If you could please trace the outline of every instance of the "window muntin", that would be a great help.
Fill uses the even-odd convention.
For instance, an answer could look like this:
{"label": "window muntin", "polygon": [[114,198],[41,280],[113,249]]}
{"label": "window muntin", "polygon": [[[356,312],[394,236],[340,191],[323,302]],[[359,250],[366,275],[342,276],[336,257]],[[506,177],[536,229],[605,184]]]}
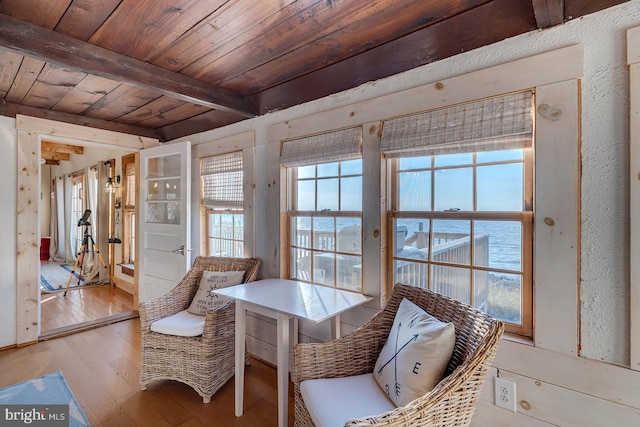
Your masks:
{"label": "window muntin", "polygon": [[532,325],[532,229],[532,148],[523,148],[471,153],[465,153],[401,158],[391,160],[394,203],[390,212],[393,247],[390,272],[391,280],[434,290],[475,306],[506,322],[508,331],[530,336]]}
{"label": "window muntin", "polygon": [[243,204],[244,198],[243,177],[243,161],[242,152],[235,152],[203,158],[201,163],[202,204],[206,217],[206,251],[209,256],[244,257],[244,219]]}
{"label": "window muntin", "polygon": [[300,280],[358,292],[362,292],[362,159],[356,159],[294,167],[291,168],[291,204],[293,209],[288,212],[290,244],[290,277]]}
{"label": "window muntin", "polygon": [[238,211],[234,212],[230,211],[222,213],[212,209],[207,209],[207,236],[208,254],[211,256],[236,257],[244,257],[244,217],[242,211]]}

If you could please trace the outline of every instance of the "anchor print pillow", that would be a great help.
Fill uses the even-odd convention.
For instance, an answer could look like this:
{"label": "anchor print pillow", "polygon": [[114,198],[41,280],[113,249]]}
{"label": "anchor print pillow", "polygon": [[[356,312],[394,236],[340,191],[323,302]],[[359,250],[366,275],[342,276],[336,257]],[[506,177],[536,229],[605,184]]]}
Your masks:
{"label": "anchor print pillow", "polygon": [[206,316],[207,308],[226,304],[231,298],[216,294],[210,291],[242,283],[245,271],[232,271],[222,272],[205,270],[202,274],[198,289],[187,311],[193,314]]}
{"label": "anchor print pillow", "polygon": [[453,324],[440,321],[407,299],[403,299],[400,304],[387,340],[379,355],[374,370],[374,378],[385,393],[398,406],[404,406],[431,390],[443,377],[455,346],[455,328]]}

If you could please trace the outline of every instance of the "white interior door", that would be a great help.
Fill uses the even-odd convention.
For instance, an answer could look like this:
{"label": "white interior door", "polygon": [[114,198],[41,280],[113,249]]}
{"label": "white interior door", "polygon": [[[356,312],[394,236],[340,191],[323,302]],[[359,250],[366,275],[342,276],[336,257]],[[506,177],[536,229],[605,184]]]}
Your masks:
{"label": "white interior door", "polygon": [[139,236],[138,240],[139,250],[139,293],[140,302],[150,300],[166,293],[175,286],[191,266],[190,220],[190,185],[191,145],[189,141],[145,149],[140,152],[140,165]]}

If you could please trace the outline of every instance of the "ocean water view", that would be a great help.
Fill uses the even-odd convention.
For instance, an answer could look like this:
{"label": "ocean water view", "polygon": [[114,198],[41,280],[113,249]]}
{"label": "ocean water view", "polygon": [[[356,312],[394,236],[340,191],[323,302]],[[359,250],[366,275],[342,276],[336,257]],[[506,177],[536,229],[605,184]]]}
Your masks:
{"label": "ocean water view", "polygon": [[[483,234],[488,235],[488,245],[489,251],[487,267],[518,273],[522,271],[521,247],[522,243],[522,227],[519,221],[499,221],[477,220],[473,222],[474,236]],[[361,220],[356,218],[335,218],[335,224],[333,218],[320,217],[313,219],[313,227],[314,231],[330,232],[335,230],[339,233],[342,228],[349,226],[361,226]],[[471,220],[433,220],[434,233],[447,233],[471,235]],[[410,238],[415,233],[422,232],[426,234],[429,230],[429,221],[424,219],[412,219],[402,218],[397,220],[397,227],[406,227],[407,231],[406,238]],[[311,230],[312,217],[297,217],[297,230]]]}

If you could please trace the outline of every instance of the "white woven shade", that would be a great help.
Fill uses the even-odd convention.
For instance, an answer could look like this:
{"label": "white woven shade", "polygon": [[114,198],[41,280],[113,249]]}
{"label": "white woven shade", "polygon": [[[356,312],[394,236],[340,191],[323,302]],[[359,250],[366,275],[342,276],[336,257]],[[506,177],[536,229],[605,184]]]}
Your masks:
{"label": "white woven shade", "polygon": [[402,157],[512,149],[531,146],[533,131],[533,118],[532,114],[533,92],[525,91],[413,115],[396,118],[384,122],[381,144],[381,149],[389,157]]}
{"label": "white woven shade", "polygon": [[243,164],[241,151],[227,154],[205,158],[201,162],[201,174],[203,193],[203,199],[202,204],[208,207],[215,208],[243,208]]}
{"label": "white woven shade", "polygon": [[362,131],[361,127],[356,127],[337,131],[284,141],[282,147],[280,159],[280,163],[285,166],[290,167],[347,160],[359,158],[362,156]]}

